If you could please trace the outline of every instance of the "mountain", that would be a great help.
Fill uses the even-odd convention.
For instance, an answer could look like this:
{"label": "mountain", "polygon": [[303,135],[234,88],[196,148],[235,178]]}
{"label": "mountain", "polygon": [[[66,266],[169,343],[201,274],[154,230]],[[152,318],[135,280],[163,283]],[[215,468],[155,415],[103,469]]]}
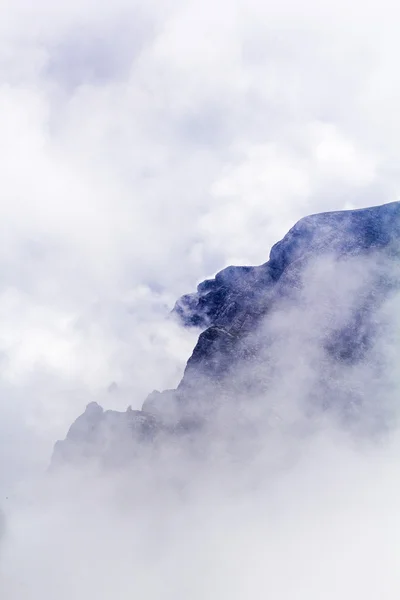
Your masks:
{"label": "mountain", "polygon": [[233,447],[243,439],[259,440],[275,427],[303,430],[328,413],[344,426],[373,431],[387,427],[394,413],[393,390],[391,384],[394,341],[391,336],[396,320],[396,300],[400,285],[400,201],[376,207],[311,215],[302,219],[271,249],[269,260],[260,266],[228,267],[211,279],[200,283],[195,293],[184,295],[175,305],[173,314],[186,327],[198,327],[201,332],[177,389],[150,393],[140,411],[129,409],[124,413],[104,409],[92,402],[71,427],[64,441],[56,442],[52,465],[80,461],[86,457],[100,459],[103,463],[118,464],[144,453],[157,452],[171,442],[183,448],[189,440],[206,448],[217,440]]}

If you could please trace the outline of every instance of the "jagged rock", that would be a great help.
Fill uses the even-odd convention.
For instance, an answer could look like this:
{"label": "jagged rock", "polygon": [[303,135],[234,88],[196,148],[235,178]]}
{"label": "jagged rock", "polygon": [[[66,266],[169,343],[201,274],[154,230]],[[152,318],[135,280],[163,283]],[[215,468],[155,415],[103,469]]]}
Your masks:
{"label": "jagged rock", "polygon": [[[198,286],[196,293],[183,296],[176,304],[174,312],[186,326],[196,326],[203,329],[177,389],[151,393],[144,402],[142,411],[106,412],[93,402],[70,428],[65,441],[55,444],[54,462],[75,460],[75,456],[122,455],[130,454],[121,440],[131,439],[139,446],[167,436],[177,437],[207,428],[225,432],[251,430],[254,423],[275,417],[290,400],[290,395],[302,394],[307,400],[307,411],[312,405],[324,410],[334,405],[349,414],[359,415],[366,387],[358,389],[353,383],[347,385],[349,370],[369,356],[383,326],[378,317],[381,306],[393,292],[400,289],[400,202],[370,208],[313,215],[301,220],[272,248],[268,262],[258,267],[229,267]],[[314,351],[322,366],[306,365],[299,376],[295,366],[304,359],[302,352],[307,346],[311,364]],[[277,380],[283,390],[288,389],[286,396],[276,392],[278,409],[262,399],[275,388]],[[369,372],[382,360],[372,356],[368,365]]]}
{"label": "jagged rock", "polygon": [[166,427],[171,428],[176,427],[178,424],[181,416],[180,395],[177,390],[166,390],[162,392],[155,390],[145,399],[142,407],[142,411],[147,414],[152,415],[157,421],[159,423]]}
{"label": "jagged rock", "polygon": [[269,297],[268,293],[276,284],[288,267],[299,260],[303,261],[322,254],[332,254],[336,256],[353,256],[384,248],[398,253],[397,243],[400,237],[400,202],[395,202],[376,207],[347,211],[324,213],[308,216],[300,220],[283,239],[272,247],[268,263],[255,267],[242,266],[238,267],[230,266],[217,274],[214,279],[200,283],[196,293],[183,296],[175,305],[174,312],[186,326],[208,327],[212,325],[230,330],[237,329],[246,318],[265,310]]}
{"label": "jagged rock", "polygon": [[65,463],[78,463],[83,459],[99,459],[108,464],[120,464],[131,458],[137,451],[129,441],[133,441],[140,445],[147,444],[153,440],[157,432],[157,423],[152,415],[142,411],[134,410],[129,406],[125,413],[111,410],[104,411],[96,402],[88,404],[84,413],[71,425],[65,440],[56,442],[53,453],[52,464],[57,465]]}

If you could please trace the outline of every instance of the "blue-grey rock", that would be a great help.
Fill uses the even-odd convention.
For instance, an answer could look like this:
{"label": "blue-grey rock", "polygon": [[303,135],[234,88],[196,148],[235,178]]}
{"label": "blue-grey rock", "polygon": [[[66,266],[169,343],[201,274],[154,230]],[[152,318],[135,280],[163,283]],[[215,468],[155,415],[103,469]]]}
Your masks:
{"label": "blue-grey rock", "polygon": [[293,227],[283,239],[272,247],[268,262],[256,267],[244,266],[237,267],[231,266],[218,273],[214,279],[200,283],[196,293],[185,295],[175,304],[174,311],[185,325],[202,327],[215,326],[232,328],[242,320],[239,315],[244,313],[252,315],[265,310],[268,299],[268,292],[274,287],[288,267],[300,260],[305,261],[321,254],[332,254],[338,257],[359,255],[385,248],[390,253],[399,253],[398,245],[400,237],[400,201],[384,205],[356,210],[322,213],[303,218]]}
{"label": "blue-grey rock", "polygon": [[[57,442],[54,461],[71,461],[76,447],[80,456],[92,456],[104,452],[105,438],[114,453],[121,455],[127,449],[118,442],[127,435],[140,444],[158,444],[168,436],[180,437],[194,431],[199,432],[222,420],[226,427],[219,426],[218,431],[245,431],[251,420],[260,421],[272,412],[267,401],[262,400],[278,382],[289,394],[275,393],[282,410],[290,395],[303,394],[308,410],[326,410],[334,406],[358,419],[369,382],[348,385],[349,370],[364,361],[367,366],[365,374],[380,368],[380,357],[373,350],[384,324],[379,312],[383,303],[400,288],[400,201],[385,205],[357,210],[317,214],[303,218],[272,248],[267,262],[257,267],[228,267],[211,279],[199,284],[195,293],[185,295],[176,303],[173,313],[188,327],[199,327],[202,331],[177,389],[151,393],[145,401],[141,411],[105,412],[97,404],[91,404],[72,426],[64,442]],[[303,360],[308,348],[307,366],[298,374],[295,366]],[[318,358],[318,365],[312,366],[313,351]],[[371,383],[378,379],[371,375]]]}

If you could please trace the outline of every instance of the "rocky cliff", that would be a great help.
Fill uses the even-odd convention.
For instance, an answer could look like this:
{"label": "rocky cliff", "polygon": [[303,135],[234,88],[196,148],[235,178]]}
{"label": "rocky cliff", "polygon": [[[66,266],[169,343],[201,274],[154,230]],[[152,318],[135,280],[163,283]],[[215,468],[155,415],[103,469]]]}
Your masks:
{"label": "rocky cliff", "polygon": [[400,288],[400,202],[365,209],[318,214],[303,218],[272,248],[267,262],[257,267],[229,267],[199,285],[196,292],[182,297],[175,305],[173,313],[187,327],[199,327],[201,333],[177,389],[150,393],[139,412],[129,409],[124,413],[104,410],[93,402],[71,427],[65,440],[56,444],[52,464],[98,457],[105,461],[113,462],[155,451],[172,439],[178,444],[189,438],[209,440],[268,435],[268,429],[278,422],[294,425],[331,410],[342,423],[367,423],[369,428],[378,429],[391,418],[393,406],[390,384],[390,355],[388,343],[395,318],[397,292]]}

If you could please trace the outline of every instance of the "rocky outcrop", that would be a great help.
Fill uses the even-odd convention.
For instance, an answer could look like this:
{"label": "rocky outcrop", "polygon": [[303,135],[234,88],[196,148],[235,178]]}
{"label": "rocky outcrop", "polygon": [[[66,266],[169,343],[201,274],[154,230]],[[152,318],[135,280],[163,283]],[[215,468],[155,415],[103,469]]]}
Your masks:
{"label": "rocky outcrop", "polygon": [[[358,405],[363,393],[345,386],[350,368],[368,359],[373,366],[378,362],[371,353],[383,322],[378,315],[383,303],[400,288],[398,271],[400,251],[400,202],[376,207],[314,215],[301,219],[271,251],[268,262],[256,267],[229,267],[199,285],[195,293],[183,296],[176,304],[173,312],[185,326],[202,329],[192,355],[188,361],[183,378],[177,389],[151,393],[140,411],[105,411],[93,402],[71,427],[65,441],[56,443],[53,463],[68,462],[86,457],[120,455],[140,452],[144,445],[157,446],[159,440],[206,430],[216,422],[229,424],[230,432],[242,420],[259,419],[260,412],[270,414],[271,401],[263,400],[276,383],[278,377],[289,377],[294,386],[303,389],[307,366],[300,377],[295,366],[304,359],[302,353],[307,348],[307,360],[319,362],[312,375],[306,375],[313,382],[302,395],[313,400],[319,394],[319,405],[325,409],[334,402],[346,409]],[[132,449],[121,448],[120,439],[132,439]]]}

